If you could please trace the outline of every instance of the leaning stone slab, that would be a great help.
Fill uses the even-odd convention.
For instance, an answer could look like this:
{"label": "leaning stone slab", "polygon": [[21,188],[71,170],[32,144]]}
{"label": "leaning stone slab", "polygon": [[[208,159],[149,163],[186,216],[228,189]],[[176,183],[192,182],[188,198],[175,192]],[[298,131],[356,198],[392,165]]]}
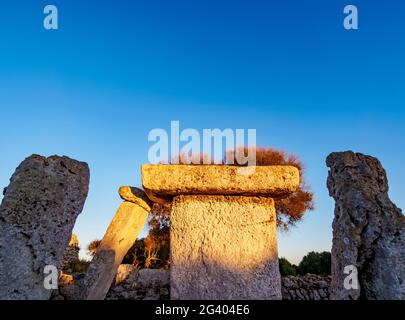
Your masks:
{"label": "leaning stone slab", "polygon": [[48,158],[37,155],[33,155],[22,162],[11,178],[9,186],[5,189],[4,198],[0,207],[0,300],[7,299],[19,300],[32,299],[50,299],[51,291],[44,288],[44,269],[46,265],[53,265],[59,268],[65,249],[68,245],[77,216],[81,213],[87,196],[89,183],[89,169],[86,163],[76,161],[66,157],[53,156]]}
{"label": "leaning stone slab", "polygon": [[89,300],[103,300],[106,296],[121,263],[128,251],[134,243],[138,235],[144,226],[146,220],[151,209],[149,201],[144,193],[140,189],[126,187],[120,189],[121,196],[132,201],[126,201],[122,203],[106,232],[102,240],[90,265],[86,275],[78,287],[81,292],[78,297]]}
{"label": "leaning stone slab", "polygon": [[257,299],[264,300],[281,299],[281,281],[278,262],[278,252],[276,234],[276,214],[273,199],[260,197],[187,195],[176,197],[172,206],[171,219],[171,298],[177,300],[224,300]]}
{"label": "leaning stone slab", "polygon": [[119,188],[119,194],[121,198],[125,201],[133,203],[138,205],[144,208],[149,211],[152,206],[152,203],[145,193],[145,192],[140,189],[133,187],[127,186],[123,186]]}
{"label": "leaning stone slab", "polygon": [[300,178],[299,171],[296,167],[290,166],[256,166],[253,171],[249,172],[250,167],[243,167],[219,165],[152,165],[148,164],[142,166],[142,179],[143,187],[146,193],[165,198],[169,196],[186,195],[240,195],[269,196],[275,198],[282,198],[296,191],[300,183]]}
{"label": "leaning stone slab", "polygon": [[[375,299],[380,300],[392,299],[405,300],[405,218],[401,210],[392,203],[388,195],[388,180],[384,169],[378,159],[358,153],[349,152],[331,153],[326,161],[330,169],[327,182],[330,195],[336,200],[335,217],[333,223],[332,272],[332,278],[331,291],[332,299],[341,300]],[[353,266],[358,270],[358,288],[344,287],[345,280],[349,275],[344,273],[345,267],[349,267],[348,271],[353,277]],[[352,278],[348,284],[354,284]]]}

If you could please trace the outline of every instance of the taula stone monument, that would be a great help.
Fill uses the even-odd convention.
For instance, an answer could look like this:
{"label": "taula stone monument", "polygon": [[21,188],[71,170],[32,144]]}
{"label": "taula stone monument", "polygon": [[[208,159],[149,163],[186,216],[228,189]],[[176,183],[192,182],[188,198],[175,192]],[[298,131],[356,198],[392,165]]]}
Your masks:
{"label": "taula stone monument", "polygon": [[86,163],[76,161],[66,157],[53,156],[48,158],[37,155],[33,155],[21,163],[11,178],[9,186],[4,190],[4,197],[0,207],[0,300],[46,300],[50,298],[52,292],[44,287],[44,269],[48,264],[59,268],[65,249],[69,242],[77,216],[81,213],[88,191],[90,172]]}
{"label": "taula stone monument", "polygon": [[144,191],[152,200],[164,202],[173,201],[171,215],[171,299],[179,300],[194,299],[198,300],[260,299],[281,299],[281,283],[278,262],[278,251],[276,233],[276,213],[273,199],[285,197],[298,189],[300,181],[298,168],[290,166],[267,166],[251,168],[245,167],[214,165],[142,165],[142,179]]}
{"label": "taula stone monument", "polygon": [[119,267],[124,257],[135,241],[138,235],[144,226],[149,213],[151,209],[151,202],[142,190],[132,187],[121,187],[119,191],[121,197],[124,201],[119,208],[116,213],[101,242],[91,263],[85,277],[76,289],[77,298],[92,300],[104,300],[110,288]]}
{"label": "taula stone monument", "polygon": [[[333,226],[332,271],[331,298],[339,300],[346,299],[359,299],[376,300],[392,299],[405,300],[405,218],[400,209],[391,202],[388,195],[388,183],[386,173],[378,159],[358,153],[348,152],[330,154],[326,161],[329,168],[328,184],[329,192],[336,202]],[[352,266],[356,268],[358,276],[358,288],[345,288],[345,280],[348,276],[344,271],[347,266]]]}

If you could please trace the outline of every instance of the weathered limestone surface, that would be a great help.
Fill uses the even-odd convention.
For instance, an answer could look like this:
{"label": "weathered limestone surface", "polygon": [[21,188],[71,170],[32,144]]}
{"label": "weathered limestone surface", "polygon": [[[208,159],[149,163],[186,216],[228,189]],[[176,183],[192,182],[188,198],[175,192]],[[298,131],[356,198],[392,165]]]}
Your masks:
{"label": "weathered limestone surface", "polygon": [[133,188],[134,192],[131,196],[127,196],[132,198],[133,202],[125,201],[119,208],[103,238],[91,263],[85,277],[78,285],[78,295],[87,300],[104,300],[118,269],[124,257],[137,238],[143,227],[147,218],[150,208],[146,197],[141,190]]}
{"label": "weathered limestone surface", "polygon": [[143,187],[148,195],[161,196],[165,197],[169,196],[186,195],[238,195],[269,196],[274,198],[283,197],[291,193],[296,191],[299,186],[300,180],[299,170],[292,166],[257,166],[252,174],[245,174],[242,172],[248,168],[244,167],[218,165],[142,165],[142,177]]}
{"label": "weathered limestone surface", "polygon": [[88,192],[89,180],[89,169],[87,164],[64,157],[53,156],[48,158],[37,155],[33,155],[22,162],[13,175],[10,181],[10,185],[5,189],[4,198],[0,207],[0,299],[49,299],[51,294],[50,290],[46,290],[43,285],[44,277],[43,271],[46,265],[54,265],[59,268],[65,248],[68,245],[77,216],[81,213]]}
{"label": "weathered limestone surface", "polygon": [[210,299],[281,299],[281,290],[276,233],[276,217],[273,199],[269,198],[234,196],[205,196],[192,195],[175,197],[171,214],[171,299],[193,299],[201,300]]}
{"label": "weathered limestone surface", "polygon": [[[326,161],[329,168],[328,184],[329,192],[336,202],[333,227],[332,270],[332,280],[331,293],[333,299],[405,299],[405,218],[401,211],[390,200],[388,196],[388,184],[386,173],[378,159],[358,153],[348,152],[330,154]],[[350,265],[357,266],[360,286],[359,290],[347,290],[343,287],[344,279],[347,275],[343,273],[344,267]]]}
{"label": "weathered limestone surface", "polygon": [[145,193],[145,192],[138,188],[128,186],[124,186],[119,188],[119,194],[120,196],[124,201],[131,202],[140,206],[149,211],[152,206],[152,203]]}

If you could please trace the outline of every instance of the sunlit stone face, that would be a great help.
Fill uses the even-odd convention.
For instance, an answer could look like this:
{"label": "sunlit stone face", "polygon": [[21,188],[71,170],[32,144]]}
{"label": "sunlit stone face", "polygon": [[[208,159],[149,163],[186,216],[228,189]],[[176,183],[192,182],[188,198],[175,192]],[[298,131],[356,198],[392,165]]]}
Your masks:
{"label": "sunlit stone face", "polygon": [[234,196],[180,196],[175,198],[172,209],[171,218],[171,299],[281,299],[281,292],[276,233],[276,219],[274,201],[269,198]]}

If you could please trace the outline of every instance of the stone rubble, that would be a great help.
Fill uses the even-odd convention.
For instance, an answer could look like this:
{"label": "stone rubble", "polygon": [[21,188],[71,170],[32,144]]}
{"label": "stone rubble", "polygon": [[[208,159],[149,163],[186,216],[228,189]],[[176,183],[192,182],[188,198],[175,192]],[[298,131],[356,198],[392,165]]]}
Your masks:
{"label": "stone rubble", "polygon": [[121,265],[118,270],[115,280],[106,297],[106,300],[170,300],[170,271],[161,269],[147,269],[137,270],[131,265]]}
{"label": "stone rubble", "polygon": [[329,300],[330,296],[329,289],[331,281],[331,276],[322,276],[309,274],[302,276],[288,276],[282,277],[282,294],[283,300]]}

